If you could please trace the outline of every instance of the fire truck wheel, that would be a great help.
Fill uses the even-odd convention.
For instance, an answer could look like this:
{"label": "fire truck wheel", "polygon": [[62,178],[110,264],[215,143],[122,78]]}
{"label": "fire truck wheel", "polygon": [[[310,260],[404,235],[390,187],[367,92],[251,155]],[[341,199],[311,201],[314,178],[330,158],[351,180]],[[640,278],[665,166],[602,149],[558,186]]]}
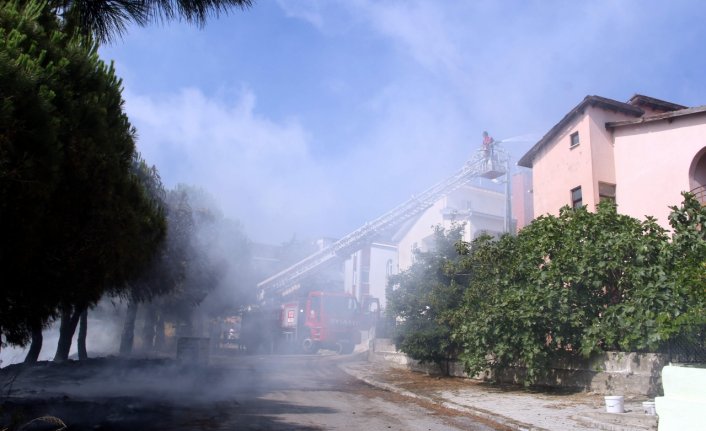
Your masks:
{"label": "fire truck wheel", "polygon": [[315,354],[319,349],[317,343],[310,339],[311,338],[306,338],[301,342],[301,346],[303,353],[308,354]]}
{"label": "fire truck wheel", "polygon": [[354,349],[354,347],[353,343],[347,342],[340,342],[336,344],[338,354],[349,354],[353,353]]}

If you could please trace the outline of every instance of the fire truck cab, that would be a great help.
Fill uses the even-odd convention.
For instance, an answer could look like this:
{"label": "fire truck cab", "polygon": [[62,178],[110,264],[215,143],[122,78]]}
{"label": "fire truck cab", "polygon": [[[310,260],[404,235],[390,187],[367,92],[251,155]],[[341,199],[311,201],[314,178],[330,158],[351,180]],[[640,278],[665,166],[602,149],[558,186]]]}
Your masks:
{"label": "fire truck cab", "polygon": [[362,313],[358,303],[354,296],[342,292],[338,293],[318,291],[314,291],[309,293],[305,299],[293,302],[282,304],[281,323],[285,342],[290,348],[295,347],[308,354],[316,353],[320,348],[335,350],[344,354],[352,353],[355,345],[360,342],[360,334]]}
{"label": "fire truck cab", "polygon": [[315,354],[320,349],[334,350],[342,354],[352,353],[356,344],[361,342],[361,330],[367,329],[371,317],[368,313],[364,313],[356,299],[352,294],[341,292],[311,291],[304,297],[283,303],[274,309],[260,310],[243,315],[243,338],[247,350],[253,352],[260,350],[264,347],[267,351],[278,352]]}

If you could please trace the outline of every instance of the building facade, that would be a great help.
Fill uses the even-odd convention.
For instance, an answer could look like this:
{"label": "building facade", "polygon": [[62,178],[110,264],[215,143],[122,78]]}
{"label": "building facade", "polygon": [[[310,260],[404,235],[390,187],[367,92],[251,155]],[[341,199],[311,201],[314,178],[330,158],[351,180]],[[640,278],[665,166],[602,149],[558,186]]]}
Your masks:
{"label": "building facade", "polygon": [[506,208],[506,198],[504,193],[473,186],[467,185],[442,198],[411,223],[402,227],[395,236],[398,252],[399,267],[401,271],[407,269],[414,263],[414,250],[429,251],[434,248],[434,226],[440,226],[448,230],[454,224],[465,224],[464,240],[469,242],[480,235],[485,233],[495,236],[501,235],[504,231]]}
{"label": "building facade", "polygon": [[464,224],[464,240],[469,241],[484,233],[497,236],[504,232],[507,199],[505,193],[470,185],[466,185],[441,198],[419,216],[403,225],[394,235],[384,241],[377,241],[351,255],[344,263],[344,286],[346,291],[355,294],[360,301],[367,295],[380,299],[381,308],[386,306],[385,292],[389,277],[410,267],[414,262],[415,250],[430,251],[434,246],[434,227],[439,226],[449,229],[453,224]]}
{"label": "building facade", "polygon": [[517,165],[532,168],[534,214],[557,214],[562,206],[587,206],[592,210],[602,199],[616,202],[619,212],[641,219],[652,215],[663,227],[668,228],[669,206],[681,203],[681,191],[691,191],[701,194],[706,186],[706,106],[691,108],[641,95],[635,95],[626,103],[597,96],[588,96],[574,108],[520,159]]}
{"label": "building facade", "polygon": [[354,253],[344,262],[344,291],[354,294],[362,304],[365,296],[370,296],[379,299],[381,308],[385,308],[386,302],[385,290],[389,276],[398,273],[398,261],[397,246],[386,242],[375,242]]}

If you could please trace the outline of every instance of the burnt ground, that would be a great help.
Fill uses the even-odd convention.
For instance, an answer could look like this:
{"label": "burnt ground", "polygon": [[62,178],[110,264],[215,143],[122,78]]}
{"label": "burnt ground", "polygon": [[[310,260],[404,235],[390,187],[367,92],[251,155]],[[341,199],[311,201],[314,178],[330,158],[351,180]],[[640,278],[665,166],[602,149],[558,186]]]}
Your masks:
{"label": "burnt ground", "polygon": [[[17,364],[0,370],[2,389],[0,396],[0,425],[13,429],[18,429],[35,418],[50,416],[63,420],[69,430],[116,430],[219,429],[219,423],[226,420],[239,406],[237,399],[229,399],[221,387],[221,382],[234,378],[227,368],[193,366],[169,359],[138,359],[98,358],[85,361],[69,361],[64,363],[42,362],[32,365]],[[57,429],[55,425],[37,420],[31,427],[21,429]],[[264,429],[274,429],[276,424],[263,424]],[[209,393],[208,388],[215,388],[219,393]]]}
{"label": "burnt ground", "polygon": [[[180,370],[181,366],[174,361],[157,359],[127,360],[115,358],[102,358],[83,361],[69,361],[64,363],[42,362],[33,365],[17,364],[0,370],[0,425],[15,430],[35,418],[51,416],[69,424],[69,429],[114,430],[163,429],[178,418],[180,422],[194,415],[187,406],[182,405],[175,411],[174,399],[149,395],[141,384],[149,378],[155,381],[155,377],[174,381],[187,372],[193,374],[194,370]],[[28,429],[57,429],[56,425],[43,421],[35,421]],[[122,380],[125,385],[118,384]]]}
{"label": "burnt ground", "polygon": [[336,365],[343,357],[322,355],[304,356],[290,356],[212,357],[209,366],[189,364],[170,359],[126,359],[111,357],[61,363],[43,362],[32,365],[17,364],[0,369],[0,429],[54,430],[61,426],[37,420],[27,427],[22,427],[34,419],[47,416],[58,418],[66,424],[68,430],[224,430],[234,429],[273,430],[372,429],[427,430],[455,430],[459,429],[494,430],[503,428],[481,419],[468,417],[442,407],[376,389],[342,372]]}

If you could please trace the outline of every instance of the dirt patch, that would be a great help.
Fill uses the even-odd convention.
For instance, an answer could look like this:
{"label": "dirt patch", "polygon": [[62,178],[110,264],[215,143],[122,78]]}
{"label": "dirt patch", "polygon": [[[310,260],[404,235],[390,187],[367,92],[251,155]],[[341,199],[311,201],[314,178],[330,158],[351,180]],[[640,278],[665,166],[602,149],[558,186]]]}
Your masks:
{"label": "dirt patch", "polygon": [[567,390],[558,390],[553,388],[531,387],[525,387],[520,385],[498,384],[463,378],[433,375],[395,368],[389,368],[382,372],[375,374],[375,380],[390,383],[414,393],[423,393],[433,398],[437,392],[460,392],[477,391],[481,393],[488,393],[511,394],[555,401],[560,400],[561,405],[568,406],[583,404],[602,405],[604,399],[599,395]]}
{"label": "dirt patch", "polygon": [[[432,402],[419,398],[413,398],[393,392],[381,390],[362,381],[354,378],[348,378],[347,382],[349,389],[367,398],[377,397],[398,404],[413,403],[422,408],[431,412],[430,414],[445,418],[450,425],[462,428],[471,424],[481,424],[490,429],[500,431],[509,431],[513,429],[483,417],[446,407],[438,403]],[[412,393],[414,387],[429,388],[428,379],[437,380],[435,388],[449,388],[444,383],[460,384],[452,378],[444,379],[438,379],[421,374],[395,370],[385,374],[389,382],[399,377],[401,381],[396,381],[396,385],[400,386],[400,382],[407,386]],[[417,377],[413,379],[403,380],[410,374]]]}

